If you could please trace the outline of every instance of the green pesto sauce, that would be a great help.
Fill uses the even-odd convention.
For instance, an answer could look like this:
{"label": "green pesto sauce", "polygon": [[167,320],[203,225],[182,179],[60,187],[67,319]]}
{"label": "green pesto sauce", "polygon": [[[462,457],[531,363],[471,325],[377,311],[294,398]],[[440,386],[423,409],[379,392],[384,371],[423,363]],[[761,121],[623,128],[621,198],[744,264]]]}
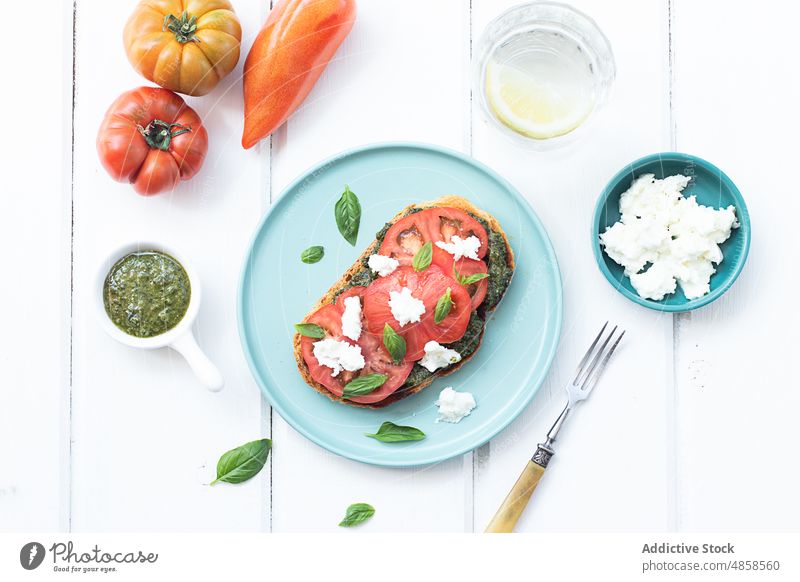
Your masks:
{"label": "green pesto sauce", "polygon": [[191,287],[188,275],[179,262],[169,255],[156,251],[141,251],[127,254],[114,264],[104,281],[103,296],[105,309],[109,317],[118,328],[133,337],[146,338],[163,334],[176,326],[187,312],[191,296]]}
{"label": "green pesto sauce", "polygon": [[488,251],[486,257],[489,276],[488,281],[487,295],[481,307],[488,309],[493,309],[499,303],[510,283],[513,274],[513,270],[508,265],[507,247],[503,236],[499,233],[487,228],[488,236]]}
{"label": "green pesto sauce", "polygon": [[[463,337],[457,341],[446,345],[448,348],[456,350],[464,359],[474,353],[480,343],[485,323],[485,319],[478,311],[474,311],[471,315],[467,329]],[[404,383],[402,388],[408,388],[416,385],[437,373],[429,371],[418,363],[415,363],[408,377]]]}

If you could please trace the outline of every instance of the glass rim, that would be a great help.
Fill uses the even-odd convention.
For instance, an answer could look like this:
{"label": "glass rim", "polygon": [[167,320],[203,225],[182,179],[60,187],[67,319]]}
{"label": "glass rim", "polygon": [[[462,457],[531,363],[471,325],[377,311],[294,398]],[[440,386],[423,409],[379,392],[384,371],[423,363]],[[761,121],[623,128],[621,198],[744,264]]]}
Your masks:
{"label": "glass rim", "polygon": [[[616,62],[610,42],[595,20],[580,10],[566,3],[547,0],[535,0],[510,7],[495,17],[487,24],[478,38],[472,58],[472,91],[478,93],[478,104],[485,119],[507,136],[533,149],[554,149],[572,142],[584,132],[607,102],[616,76]],[[499,46],[518,29],[532,23],[546,23],[569,33],[589,55],[593,65],[592,74],[597,96],[590,113],[580,125],[567,133],[547,138],[535,138],[516,131],[501,121],[490,108],[485,89],[486,65]],[[547,16],[547,10],[556,15],[567,15],[576,22],[570,22]],[[521,14],[527,16],[517,21],[511,20]]]}

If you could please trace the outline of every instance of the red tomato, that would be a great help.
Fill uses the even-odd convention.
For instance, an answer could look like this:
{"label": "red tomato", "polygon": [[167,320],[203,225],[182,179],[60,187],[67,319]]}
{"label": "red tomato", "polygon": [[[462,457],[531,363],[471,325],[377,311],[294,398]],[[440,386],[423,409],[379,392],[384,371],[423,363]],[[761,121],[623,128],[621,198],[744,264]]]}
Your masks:
{"label": "red tomato", "polygon": [[[456,341],[464,336],[472,309],[470,296],[463,287],[457,284],[453,278],[447,275],[437,266],[433,264],[422,272],[416,272],[410,267],[400,267],[389,276],[380,278],[369,286],[363,296],[363,312],[367,330],[373,334],[382,336],[384,327],[387,323],[406,340],[406,362],[412,362],[421,359],[424,354],[424,345],[431,340],[444,344]],[[399,291],[404,287],[409,288],[413,296],[423,302],[425,310],[420,322],[407,324],[401,327],[392,314],[389,304],[391,291]],[[437,302],[445,293],[447,288],[451,288],[451,298],[454,304],[448,316],[439,324],[435,324],[434,315]]]}
{"label": "red tomato", "polygon": [[359,376],[373,373],[385,374],[389,377],[385,383],[370,394],[350,399],[354,402],[365,404],[380,402],[398,389],[405,381],[413,366],[413,361],[395,365],[382,343],[382,336],[375,336],[364,329],[358,341],[354,342],[341,334],[341,317],[344,310],[343,304],[346,297],[363,295],[365,287],[354,287],[339,296],[335,304],[329,304],[321,307],[305,321],[321,326],[327,333],[326,337],[359,345],[366,362],[365,367],[357,372],[342,371],[334,377],[330,368],[319,364],[313,353],[313,343],[320,340],[303,336],[300,340],[303,357],[313,379],[323,385],[332,393],[340,397],[343,393],[344,385]]}
{"label": "red tomato", "polygon": [[411,214],[399,220],[388,230],[379,250],[379,254],[390,256],[400,261],[401,265],[410,265],[416,252],[428,241],[434,242],[434,249],[436,242],[450,242],[452,236],[457,235],[463,239],[473,235],[479,237],[481,244],[477,254],[481,258],[485,257],[488,247],[488,237],[486,231],[480,223],[465,212],[454,208],[444,207],[433,207]]}
{"label": "red tomato", "polygon": [[98,133],[96,145],[101,162],[111,177],[120,182],[130,182],[136,192],[142,195],[150,195],[173,189],[179,181],[191,179],[202,167],[208,148],[208,135],[199,116],[181,97],[166,89],[150,87],[141,87],[122,94],[108,109]]}
{"label": "red tomato", "polygon": [[[455,268],[462,277],[466,277],[480,273],[488,273],[488,268],[486,264],[483,260],[476,260],[463,257],[455,263]],[[472,299],[472,310],[477,309],[485,298],[488,288],[488,278],[484,278],[476,283],[464,287]],[[455,279],[454,265],[453,256],[441,249],[434,248],[432,262],[440,267],[444,273],[449,274]]]}

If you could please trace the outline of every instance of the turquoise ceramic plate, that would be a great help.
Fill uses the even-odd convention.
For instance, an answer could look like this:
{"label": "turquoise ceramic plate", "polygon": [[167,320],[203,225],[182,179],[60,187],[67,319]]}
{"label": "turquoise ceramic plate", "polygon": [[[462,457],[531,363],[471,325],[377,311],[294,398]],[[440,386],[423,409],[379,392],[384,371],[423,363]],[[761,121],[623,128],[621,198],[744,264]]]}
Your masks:
{"label": "turquoise ceramic plate", "polygon": [[[309,169],[280,196],[260,223],[247,254],[240,283],[238,311],[240,335],[250,368],[272,407],[301,434],[333,452],[358,461],[388,466],[413,466],[441,461],[474,449],[496,435],[524,409],[539,388],[552,361],[558,341],[562,316],[562,297],[559,270],[548,236],[530,206],[508,182],[486,167],[463,155],[433,146],[400,143],[374,145],[346,152]],[[517,269],[508,292],[491,319],[481,349],[467,365],[420,392],[380,410],[356,408],[329,400],[306,385],[297,370],[292,347],[293,327],[363,251],[383,224],[408,204],[433,199],[446,194],[459,194],[493,214],[505,228],[517,258]],[[334,222],[334,205],[346,183],[358,195],[362,206],[361,228],[355,249],[342,239]],[[446,386],[474,393],[478,407],[459,424],[435,423],[437,395]],[[427,434],[426,440],[410,443],[387,444],[365,437],[387,420],[420,428]],[[301,263],[300,252],[312,244],[325,246],[324,260],[311,266]]]}
{"label": "turquoise ceramic plate", "polygon": [[[686,312],[713,302],[729,289],[742,271],[749,252],[751,229],[749,214],[744,199],[736,186],[725,173],[711,163],[692,155],[675,152],[667,152],[647,156],[633,162],[618,172],[610,181],[601,194],[596,206],[592,226],[592,241],[595,258],[600,269],[606,278],[619,292],[632,301],[648,308],[666,312]],[[634,179],[649,173],[659,179],[680,173],[693,177],[683,193],[687,196],[695,195],[699,204],[719,208],[734,205],[740,227],[733,230],[730,238],[720,246],[724,257],[710,281],[710,292],[705,296],[690,300],[686,298],[679,286],[676,292],[660,301],[656,301],[640,297],[624,274],[624,269],[606,255],[599,242],[599,234],[620,220],[619,206],[620,195],[629,188]]]}

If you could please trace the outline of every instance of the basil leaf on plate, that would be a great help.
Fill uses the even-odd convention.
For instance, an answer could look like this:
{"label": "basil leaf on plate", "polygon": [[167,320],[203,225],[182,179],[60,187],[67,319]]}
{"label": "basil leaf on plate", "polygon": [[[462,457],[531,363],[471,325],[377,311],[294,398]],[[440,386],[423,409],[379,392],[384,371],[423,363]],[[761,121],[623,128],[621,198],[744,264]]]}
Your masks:
{"label": "basil leaf on plate", "polygon": [[387,443],[413,441],[423,440],[426,436],[424,432],[417,428],[410,426],[406,426],[398,425],[390,421],[387,421],[382,424],[377,432],[373,434],[364,435],[373,438],[379,441]]}
{"label": "basil leaf on plate", "polygon": [[345,517],[338,525],[341,527],[350,527],[358,525],[368,520],[374,515],[375,511],[374,507],[366,503],[356,503],[351,505],[347,508]]}
{"label": "basil leaf on plate", "polygon": [[456,279],[461,285],[466,286],[474,284],[484,279],[489,277],[489,273],[476,273],[472,275],[467,276],[463,276],[457,269],[454,262],[453,271]]}
{"label": "basil leaf on plate", "polygon": [[407,348],[405,339],[401,336],[386,322],[383,333],[383,343],[395,363],[398,364],[405,358]]}
{"label": "basil leaf on plate", "polygon": [[313,264],[319,262],[323,258],[324,254],[324,247],[320,246],[311,246],[303,251],[301,254],[301,262],[308,264]]}
{"label": "basil leaf on plate", "polygon": [[454,304],[451,297],[451,289],[449,286],[446,291],[438,300],[435,308],[434,317],[435,324],[440,324],[447,316],[450,312]]}
{"label": "basil leaf on plate", "polygon": [[415,255],[412,261],[413,269],[418,272],[426,269],[430,266],[432,259],[432,243],[428,240]]}
{"label": "basil leaf on plate", "polygon": [[217,475],[215,480],[210,483],[212,486],[219,482],[237,484],[249,480],[260,472],[266,462],[271,449],[272,441],[266,438],[247,443],[241,446],[226,452],[219,459],[216,470]]}
{"label": "basil leaf on plate", "polygon": [[356,378],[344,386],[342,397],[346,399],[351,397],[367,395],[375,390],[384,384],[389,376],[385,374],[367,374]]}
{"label": "basil leaf on plate", "polygon": [[355,246],[359,230],[361,214],[361,208],[360,203],[356,195],[350,190],[348,186],[345,186],[345,190],[335,205],[335,218],[338,229],[344,239],[348,241],[351,245]]}
{"label": "basil leaf on plate", "polygon": [[321,339],[325,337],[325,330],[317,324],[309,323],[301,323],[295,325],[295,328],[298,333],[304,336],[316,339]]}

